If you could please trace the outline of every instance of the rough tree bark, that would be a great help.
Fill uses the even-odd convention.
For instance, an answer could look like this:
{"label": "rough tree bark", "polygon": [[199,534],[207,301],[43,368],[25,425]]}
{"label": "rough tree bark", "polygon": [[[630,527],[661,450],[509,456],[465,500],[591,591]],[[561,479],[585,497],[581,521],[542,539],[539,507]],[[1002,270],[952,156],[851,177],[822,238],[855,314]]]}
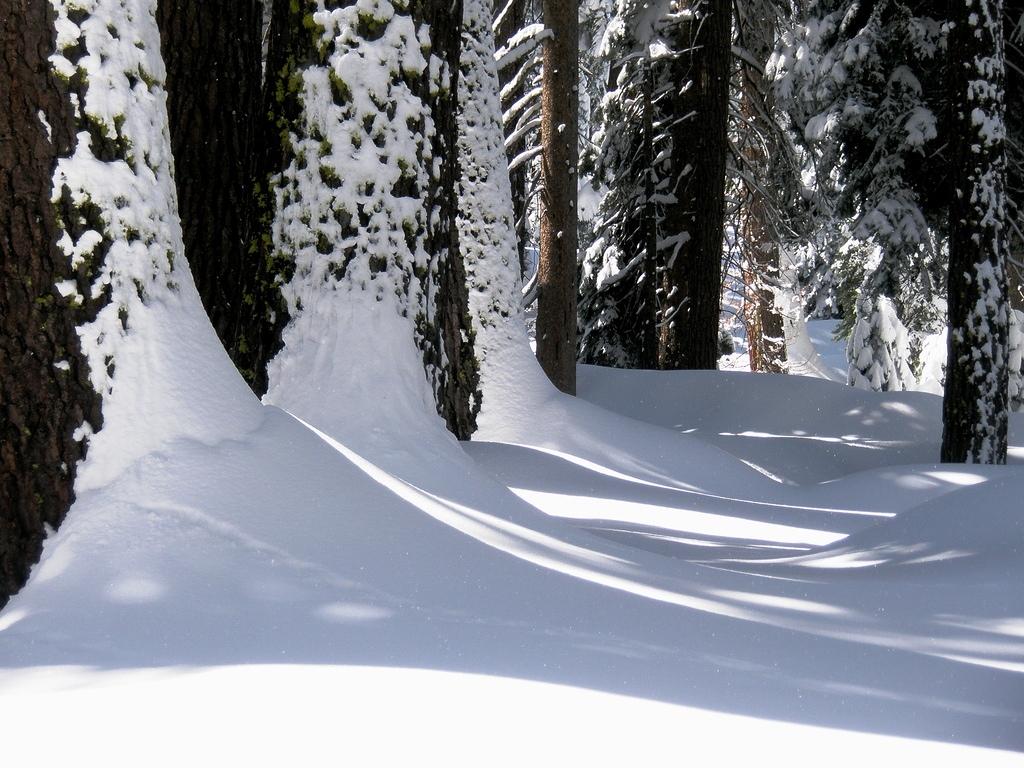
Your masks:
{"label": "rough tree bark", "polygon": [[254,325],[253,281],[258,269],[259,253],[250,247],[256,215],[254,148],[264,115],[261,105],[263,1],[259,0],[159,0],[158,17],[167,76],[168,107],[178,201],[186,255],[205,308],[220,339],[243,375],[261,394],[265,389],[265,377],[251,359]]}
{"label": "rough tree bark", "polygon": [[740,215],[740,236],[744,290],[743,319],[747,337],[751,370],[756,372],[785,373],[786,353],[783,319],[774,299],[780,284],[780,265],[779,234],[774,222],[764,185],[771,183],[773,164],[778,162],[779,144],[778,129],[772,116],[773,87],[764,74],[763,67],[773,50],[775,39],[774,19],[757,3],[741,3],[736,6],[738,43],[760,67],[753,65],[748,59],[740,58],[739,118],[743,121],[743,137],[738,152],[747,174],[741,185],[743,200]]}
{"label": "rough tree bark", "polygon": [[1008,407],[1007,399],[1008,369],[1007,361],[1008,309],[1005,263],[1005,81],[1002,18],[1003,0],[961,0],[954,4],[956,24],[949,47],[957,57],[955,68],[955,156],[953,174],[955,193],[952,197],[948,293],[949,323],[947,370],[943,403],[943,435],[941,458],[945,462],[1006,463],[1007,451]]}
{"label": "rough tree bark", "polygon": [[1024,0],[1004,0],[1004,36],[1006,40],[1006,83],[1007,161],[1007,200],[1012,202],[1007,211],[1007,216],[1012,220],[1007,239],[1008,248],[1007,267],[1011,307],[1024,312]]}
{"label": "rough tree bark", "polygon": [[553,38],[545,42],[543,55],[542,144],[541,246],[538,286],[538,305],[536,331],[538,360],[553,383],[564,392],[575,395],[577,229],[578,99],[578,4],[559,0],[543,0],[544,24],[554,32]]}
{"label": "rough tree bark", "polygon": [[665,369],[716,369],[719,352],[718,334],[721,297],[721,270],[727,142],[728,90],[730,72],[732,7],[730,0],[698,0],[691,5],[692,17],[680,23],[676,43],[679,71],[674,112],[677,120],[671,129],[673,173],[678,175],[675,198],[666,211],[667,228],[678,238],[675,253],[670,255],[663,282],[660,366]]}
{"label": "rough tree bark", "polygon": [[439,257],[437,306],[439,339],[436,346],[445,351],[446,365],[437,367],[442,379],[436,384],[439,410],[450,430],[460,439],[468,439],[476,428],[476,415],[480,408],[479,371],[473,347],[473,329],[470,314],[465,264],[460,251],[456,220],[458,212],[457,188],[459,175],[457,108],[463,16],[462,0],[419,0],[414,6],[414,17],[430,26],[433,54],[447,63],[450,86],[429,96],[435,127],[433,154],[440,162],[439,174],[426,193],[426,206],[439,214],[431,223],[427,238],[427,250]]}
{"label": "rough tree bark", "polygon": [[[54,13],[50,3],[33,0],[0,0],[0,606],[23,584],[40,553],[46,526],[59,526],[73,500],[76,464],[84,455],[83,443],[76,439],[75,430],[87,420],[94,428],[100,428],[100,400],[89,381],[87,364],[82,354],[75,326],[89,319],[87,306],[74,306],[59,294],[56,284],[74,277],[69,260],[58,247],[60,207],[50,203],[57,157],[71,153],[75,141],[68,89],[52,72],[48,58],[55,48]],[[66,227],[72,231],[82,223],[68,216]]]}
{"label": "rough tree bark", "polygon": [[[386,341],[366,336],[393,311],[419,350],[424,371],[438,410],[455,436],[466,439],[474,428],[478,379],[464,270],[458,251],[455,187],[458,176],[455,123],[462,5],[448,0],[383,1],[371,8],[353,3],[328,4],[311,0],[274,0],[267,68],[267,110],[273,126],[259,148],[270,184],[261,210],[259,247],[266,273],[259,281],[272,303],[276,295],[284,311],[274,313],[284,341],[280,354],[269,361],[269,396],[280,404],[302,388],[295,377],[321,376],[320,388],[343,392],[350,384],[335,363],[318,358],[319,343],[312,335],[329,326],[348,349]],[[348,68],[346,56],[362,59],[367,69]],[[386,367],[387,354],[366,363]]]}

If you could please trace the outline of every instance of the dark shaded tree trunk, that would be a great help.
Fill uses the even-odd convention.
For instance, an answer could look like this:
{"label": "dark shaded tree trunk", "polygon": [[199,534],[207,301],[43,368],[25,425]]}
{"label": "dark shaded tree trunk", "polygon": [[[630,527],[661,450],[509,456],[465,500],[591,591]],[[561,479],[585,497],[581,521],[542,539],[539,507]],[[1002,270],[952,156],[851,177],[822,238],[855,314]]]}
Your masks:
{"label": "dark shaded tree trunk", "polygon": [[1004,0],[1004,36],[1006,40],[1006,75],[1007,171],[1007,214],[1010,224],[1007,235],[1007,268],[1011,307],[1024,312],[1024,0]]}
{"label": "dark shaded tree trunk", "polygon": [[553,383],[562,391],[575,395],[576,385],[576,293],[577,237],[578,95],[578,4],[556,0],[545,0],[543,4],[544,23],[555,35],[543,45],[542,156],[541,237],[536,334],[538,360]]}
{"label": "dark shaded tree trunk", "polygon": [[445,62],[450,74],[450,87],[428,96],[435,127],[433,156],[440,160],[439,173],[426,193],[426,208],[436,210],[439,214],[431,223],[427,238],[427,250],[438,259],[437,292],[438,332],[437,346],[444,350],[448,364],[437,367],[441,380],[435,383],[439,410],[449,429],[460,439],[468,439],[476,428],[476,417],[481,405],[478,364],[474,352],[465,265],[459,247],[456,219],[458,212],[457,188],[459,177],[457,108],[463,15],[463,3],[458,0],[417,0],[414,6],[414,17],[430,26],[433,54]]}
{"label": "dark shaded tree trunk", "polygon": [[721,303],[721,267],[723,232],[732,10],[730,0],[698,0],[692,5],[693,17],[679,23],[675,46],[679,54],[674,125],[671,129],[673,172],[678,178],[674,191],[676,200],[666,208],[666,233],[677,238],[675,252],[669,255],[663,282],[660,366],[666,369],[716,369],[719,352],[719,319]]}
{"label": "dark shaded tree trunk", "polygon": [[101,423],[100,400],[89,381],[88,365],[81,352],[76,326],[90,319],[88,306],[75,306],[58,292],[55,284],[75,277],[68,258],[56,245],[61,233],[58,212],[73,235],[82,222],[50,202],[57,157],[70,154],[74,146],[74,125],[67,88],[53,74],[48,58],[55,49],[54,13],[50,3],[37,0],[0,0],[0,607],[25,582],[32,564],[39,559],[46,526],[58,527],[73,501],[76,464],[84,456],[84,444],[74,434],[86,421],[97,430]]}
{"label": "dark shaded tree trunk", "polygon": [[257,281],[263,257],[258,246],[258,197],[260,177],[267,173],[257,165],[262,155],[256,151],[266,120],[262,91],[262,0],[159,0],[158,15],[167,74],[168,110],[185,251],[204,305],[217,334],[245,378],[260,394],[266,390],[265,353],[261,354],[265,297],[256,294]]}
{"label": "dark shaded tree trunk", "polygon": [[950,211],[951,232],[948,294],[949,324],[947,371],[943,403],[943,437],[941,455],[943,462],[1006,463],[1008,418],[1008,307],[1005,268],[1005,218],[1004,195],[1006,168],[1005,142],[1004,55],[1002,32],[1003,0],[960,0],[954,3],[954,27],[949,48],[957,56],[954,76],[955,152],[953,175],[955,188]]}

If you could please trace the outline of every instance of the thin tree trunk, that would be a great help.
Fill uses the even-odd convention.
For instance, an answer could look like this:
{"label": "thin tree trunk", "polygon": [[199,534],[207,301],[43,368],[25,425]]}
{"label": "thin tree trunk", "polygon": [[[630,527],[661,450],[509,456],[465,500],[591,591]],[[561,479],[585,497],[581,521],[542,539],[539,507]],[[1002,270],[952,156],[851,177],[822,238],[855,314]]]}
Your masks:
{"label": "thin tree trunk", "polygon": [[71,154],[75,142],[68,88],[53,74],[48,58],[55,48],[54,12],[50,3],[33,0],[0,0],[0,606],[25,582],[31,565],[39,559],[46,526],[58,527],[73,501],[76,464],[84,456],[84,445],[74,432],[86,422],[97,430],[101,424],[100,400],[90,383],[88,365],[81,352],[76,326],[91,319],[88,304],[77,304],[57,291],[57,284],[76,279],[68,256],[57,247],[60,213],[69,232],[77,237],[87,224],[50,201],[57,158]]}
{"label": "thin tree trunk", "polygon": [[[772,156],[779,152],[778,128],[772,117],[773,89],[762,71],[746,61],[740,61],[740,116],[745,134],[738,152],[746,170],[758,183],[747,179],[742,182],[743,202],[740,214],[740,236],[744,290],[743,319],[747,337],[751,370],[756,372],[785,373],[786,351],[782,316],[776,304],[776,292],[779,288],[781,275],[777,228],[772,217],[764,185],[771,184],[773,166],[779,159]],[[753,59],[763,66],[771,54],[775,40],[773,17],[766,13],[763,7],[749,3],[737,7],[738,42]]]}
{"label": "thin tree trunk", "polygon": [[[521,274],[525,275],[529,267],[526,255],[527,235],[527,214],[529,163],[523,163],[509,172],[512,195],[514,221]],[[503,46],[514,34],[522,29],[526,21],[526,0],[510,0],[509,10],[500,21],[496,31],[496,46]],[[523,97],[526,91],[526,83],[521,83],[510,92],[502,102],[503,111]],[[499,70],[499,85],[503,90],[517,73],[516,66]],[[508,148],[508,155],[510,160],[525,150],[525,136]],[[494,15],[502,10],[504,2],[500,0],[494,4]]]}
{"label": "thin tree trunk", "polygon": [[694,17],[681,23],[676,47],[681,51],[674,113],[676,121],[672,129],[673,173],[679,176],[675,192],[676,201],[666,211],[667,228],[679,239],[675,254],[670,254],[663,284],[663,314],[659,365],[667,369],[716,369],[719,352],[718,330],[721,300],[721,268],[727,140],[728,97],[731,51],[731,2],[727,0],[699,0],[693,5]]}
{"label": "thin tree trunk", "polygon": [[543,0],[544,23],[555,35],[544,44],[542,114],[542,150],[541,244],[536,334],[538,360],[553,383],[564,392],[575,394],[577,232],[578,98],[578,4],[559,0]]}
{"label": "thin tree trunk", "polygon": [[948,299],[950,327],[943,409],[943,437],[941,457],[945,462],[1006,463],[1007,451],[1008,407],[1007,399],[1008,367],[1007,363],[1008,307],[1005,271],[1005,229],[1004,54],[1002,34],[1002,0],[959,0],[950,47],[957,57],[953,100],[956,107],[954,185],[950,216],[951,225]]}

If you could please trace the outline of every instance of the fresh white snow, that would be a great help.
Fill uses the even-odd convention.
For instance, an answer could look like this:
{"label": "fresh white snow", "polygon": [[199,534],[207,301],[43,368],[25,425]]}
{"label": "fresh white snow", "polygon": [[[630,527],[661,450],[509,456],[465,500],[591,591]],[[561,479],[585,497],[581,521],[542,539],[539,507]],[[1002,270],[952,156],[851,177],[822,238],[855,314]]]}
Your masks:
{"label": "fresh white snow", "polygon": [[[124,278],[116,287],[130,322],[104,315],[89,348],[96,355],[112,343],[125,360],[106,387],[105,421],[78,476],[77,501],[24,588],[0,614],[0,753],[5,765],[468,765],[866,764],[1024,765],[1024,470],[1024,416],[1011,416],[1010,467],[938,465],[940,399],[925,393],[877,394],[822,379],[846,377],[825,341],[829,326],[810,324],[794,342],[811,377],[580,369],[578,399],[554,391],[537,367],[524,332],[507,218],[496,220],[469,264],[484,401],[474,442],[455,442],[437,417],[409,321],[388,305],[373,313],[341,290],[322,300],[299,279],[291,297],[308,299],[272,372],[272,390],[264,405],[252,398],[208,326],[181,252],[164,131],[135,123],[146,88],[129,92],[113,79],[84,110],[112,122],[121,111],[151,149],[157,191],[114,223],[112,259],[133,256],[126,230],[146,223],[175,263],[160,264],[144,303]],[[105,203],[119,173],[148,178],[144,167],[94,166],[85,143],[58,170],[76,191]],[[507,187],[460,190],[476,213],[506,209]],[[461,111],[481,132],[498,128],[494,103],[479,103]],[[500,143],[492,142],[480,170],[502,177]],[[97,245],[94,238],[64,244],[69,258],[83,258]],[[84,32],[99,47],[116,43],[95,24]],[[69,42],[80,33],[66,23],[60,33]]]}
{"label": "fresh white snow", "polygon": [[[491,409],[481,441],[458,445],[432,414],[409,421],[418,404],[395,385],[364,401],[362,419],[312,429],[272,406],[249,436],[210,444],[185,438],[147,454],[105,487],[84,491],[25,588],[0,615],[0,706],[5,752],[48,764],[92,753],[115,765],[224,761],[243,764],[382,765],[442,756],[449,764],[676,764],[688,758],[812,765],[912,758],[976,765],[1017,764],[1024,737],[1024,616],[1021,499],[1024,472],[1010,468],[935,466],[937,398],[923,394],[880,395],[807,378],[738,374],[648,373],[582,368],[580,400],[536,388]],[[46,737],[55,722],[68,723],[61,741]],[[1020,419],[1011,435],[1019,451]]]}

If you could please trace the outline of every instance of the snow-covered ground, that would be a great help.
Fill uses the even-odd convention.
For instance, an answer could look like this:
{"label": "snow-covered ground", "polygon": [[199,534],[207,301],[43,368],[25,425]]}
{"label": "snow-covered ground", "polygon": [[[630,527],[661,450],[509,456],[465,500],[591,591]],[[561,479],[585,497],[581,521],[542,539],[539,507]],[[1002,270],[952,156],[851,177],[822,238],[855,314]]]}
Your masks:
{"label": "snow-covered ground", "polygon": [[492,405],[478,441],[459,445],[431,418],[380,390],[362,402],[301,413],[315,428],[272,406],[255,406],[256,426],[222,441],[176,439],[81,495],[25,589],[0,614],[0,732],[5,765],[303,765],[677,765],[696,760],[715,764],[856,765],[914,759],[953,765],[1024,765],[1024,419],[1012,418],[1013,467],[938,466],[939,398],[921,393],[873,395],[820,379],[735,373],[663,373],[581,368],[578,400],[554,393],[516,397],[513,375],[505,402]]}

